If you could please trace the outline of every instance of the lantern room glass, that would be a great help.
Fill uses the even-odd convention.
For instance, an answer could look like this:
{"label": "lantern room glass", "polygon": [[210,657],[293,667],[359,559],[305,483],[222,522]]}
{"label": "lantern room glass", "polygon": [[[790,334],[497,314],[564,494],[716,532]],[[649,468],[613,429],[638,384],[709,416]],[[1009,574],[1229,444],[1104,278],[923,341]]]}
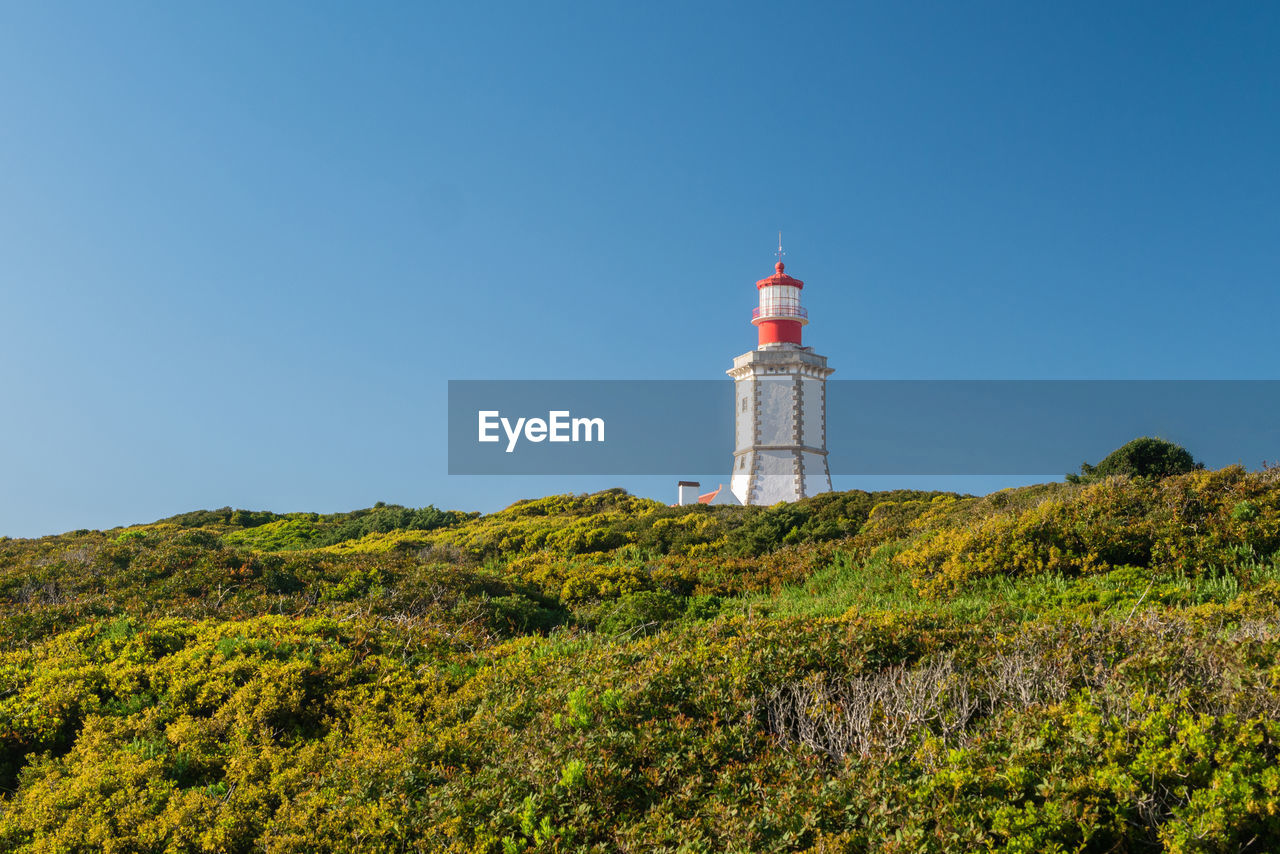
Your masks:
{"label": "lantern room glass", "polygon": [[759,289],[760,297],[759,317],[794,317],[803,316],[800,306],[799,289],[795,287],[783,285],[768,285]]}

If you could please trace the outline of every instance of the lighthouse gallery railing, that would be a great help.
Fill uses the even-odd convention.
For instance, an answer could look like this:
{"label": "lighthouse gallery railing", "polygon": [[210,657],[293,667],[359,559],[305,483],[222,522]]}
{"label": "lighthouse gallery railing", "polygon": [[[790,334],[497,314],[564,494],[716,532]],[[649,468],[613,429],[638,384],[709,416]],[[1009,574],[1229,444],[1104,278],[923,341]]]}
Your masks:
{"label": "lighthouse gallery railing", "polygon": [[799,306],[773,306],[763,311],[760,307],[754,308],[752,312],[752,319],[769,318],[779,317],[784,318],[802,318],[807,319],[807,310]]}

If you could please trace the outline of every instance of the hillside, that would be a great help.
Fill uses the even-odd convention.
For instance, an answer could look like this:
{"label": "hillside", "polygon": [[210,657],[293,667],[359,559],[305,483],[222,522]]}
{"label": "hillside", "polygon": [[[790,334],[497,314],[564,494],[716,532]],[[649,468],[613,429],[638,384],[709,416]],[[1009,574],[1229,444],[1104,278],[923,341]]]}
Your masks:
{"label": "hillside", "polygon": [[906,491],[833,493],[776,508],[670,507],[616,491],[522,501],[491,515],[385,506],[331,515],[222,510],[192,512],[144,525],[0,543],[0,851],[965,851],[1272,851],[1280,844],[1280,471],[1229,468],[1151,480],[1122,477],[1012,489],[982,497]]}

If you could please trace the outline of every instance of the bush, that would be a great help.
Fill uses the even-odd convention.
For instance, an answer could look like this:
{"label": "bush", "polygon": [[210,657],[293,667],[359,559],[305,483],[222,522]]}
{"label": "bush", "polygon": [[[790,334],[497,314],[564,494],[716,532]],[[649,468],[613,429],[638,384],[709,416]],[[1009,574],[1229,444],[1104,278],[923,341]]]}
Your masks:
{"label": "bush", "polygon": [[516,635],[545,631],[563,622],[563,612],[557,609],[549,608],[522,594],[517,593],[493,598],[490,603],[494,622],[498,629],[510,635]]}
{"label": "bush", "polygon": [[606,604],[602,609],[603,614],[599,622],[599,630],[607,634],[636,633],[650,634],[660,630],[664,626],[680,617],[684,612],[684,601],[664,591],[641,591],[623,596],[613,602]]}
{"label": "bush", "polygon": [[1158,438],[1142,437],[1133,440],[1114,451],[1095,466],[1083,462],[1080,474],[1067,474],[1068,482],[1079,483],[1088,482],[1114,476],[1161,478],[1186,473],[1203,468],[1203,464],[1196,462],[1186,449],[1173,443]]}

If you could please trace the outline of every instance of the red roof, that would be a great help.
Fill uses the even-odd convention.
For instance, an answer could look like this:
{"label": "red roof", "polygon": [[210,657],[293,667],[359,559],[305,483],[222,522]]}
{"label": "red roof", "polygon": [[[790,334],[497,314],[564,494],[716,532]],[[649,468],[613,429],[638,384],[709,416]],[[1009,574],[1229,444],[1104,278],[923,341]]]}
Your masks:
{"label": "red roof", "polygon": [[762,280],[757,281],[757,285],[758,289],[766,286],[775,285],[784,285],[803,289],[804,282],[785,274],[785,265],[780,261],[775,264],[775,274]]}

